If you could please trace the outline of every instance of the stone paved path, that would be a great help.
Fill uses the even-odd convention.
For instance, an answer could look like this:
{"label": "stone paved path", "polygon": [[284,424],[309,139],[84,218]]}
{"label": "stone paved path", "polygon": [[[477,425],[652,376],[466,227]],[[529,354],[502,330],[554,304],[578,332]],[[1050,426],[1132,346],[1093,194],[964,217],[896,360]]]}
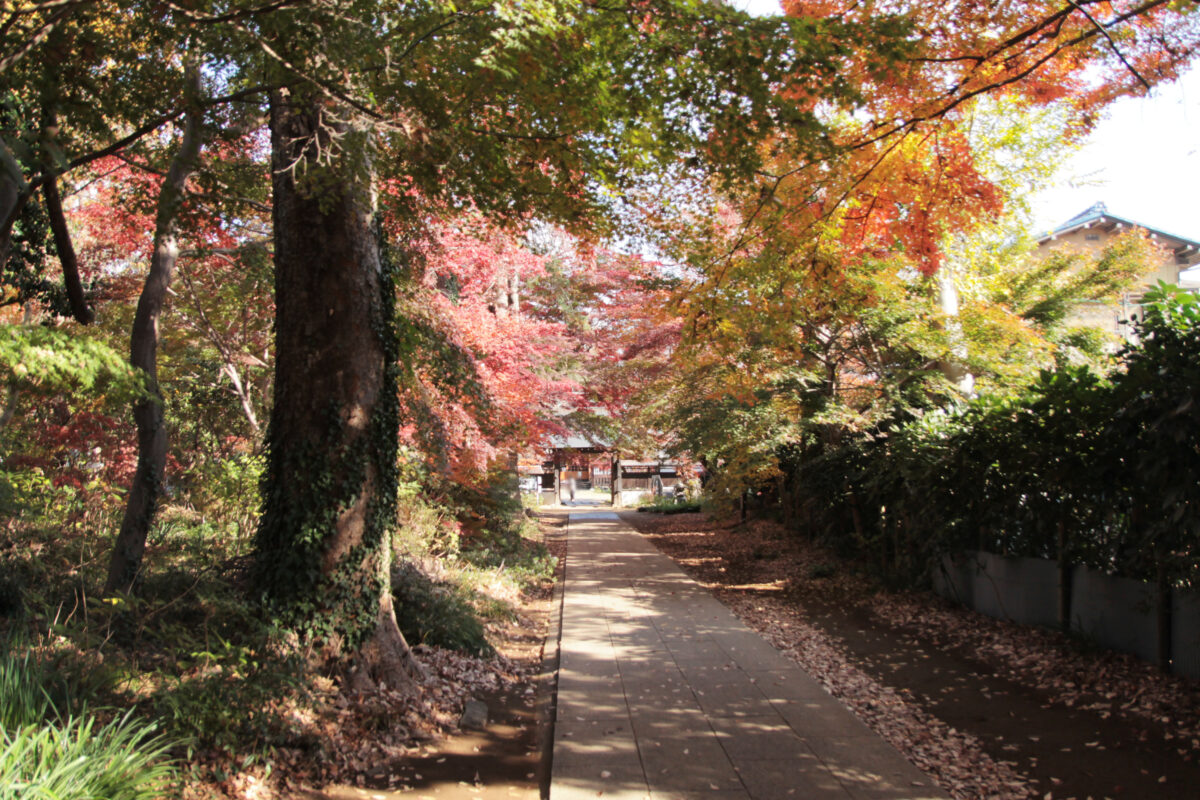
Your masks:
{"label": "stone paved path", "polygon": [[663,798],[842,800],[876,798],[918,800],[949,797],[795,665],[755,633],[611,511],[570,515],[550,800],[586,798]]}

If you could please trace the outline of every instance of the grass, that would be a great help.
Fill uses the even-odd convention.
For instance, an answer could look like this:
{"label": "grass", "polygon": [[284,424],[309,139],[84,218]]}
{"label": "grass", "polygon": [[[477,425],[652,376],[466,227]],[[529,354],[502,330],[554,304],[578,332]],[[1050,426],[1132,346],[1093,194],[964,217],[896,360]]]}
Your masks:
{"label": "grass", "polygon": [[[132,709],[105,722],[84,706],[78,714],[63,715],[53,696],[65,686],[60,676],[51,674],[27,647],[21,655],[16,654],[17,647],[11,640],[0,657],[0,800],[42,798],[60,800],[140,800],[161,797],[166,786],[174,780],[175,768],[166,751],[175,743],[160,734],[156,726],[134,718]],[[76,697],[60,701],[65,705]]]}

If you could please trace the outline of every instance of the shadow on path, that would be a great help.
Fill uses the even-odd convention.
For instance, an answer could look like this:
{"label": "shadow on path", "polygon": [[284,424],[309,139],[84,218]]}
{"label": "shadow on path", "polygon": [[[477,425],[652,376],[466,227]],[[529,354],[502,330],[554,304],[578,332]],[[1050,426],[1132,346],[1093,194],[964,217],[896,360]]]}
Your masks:
{"label": "shadow on path", "polygon": [[611,511],[589,511],[570,514],[550,800],[578,798],[790,798],[946,798],[929,779],[831,697],[812,678],[740,622],[733,614]]}

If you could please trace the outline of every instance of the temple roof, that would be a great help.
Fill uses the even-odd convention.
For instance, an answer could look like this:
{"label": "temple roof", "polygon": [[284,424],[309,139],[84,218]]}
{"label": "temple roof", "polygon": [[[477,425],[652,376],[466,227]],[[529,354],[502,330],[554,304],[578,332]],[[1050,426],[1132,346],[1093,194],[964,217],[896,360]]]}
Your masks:
{"label": "temple roof", "polygon": [[1073,217],[1064,223],[1038,239],[1038,244],[1044,244],[1057,238],[1085,228],[1096,228],[1110,232],[1126,228],[1138,228],[1142,229],[1174,251],[1177,257],[1185,257],[1193,254],[1200,249],[1200,241],[1161,230],[1152,226],[1110,213],[1104,202],[1098,202]]}

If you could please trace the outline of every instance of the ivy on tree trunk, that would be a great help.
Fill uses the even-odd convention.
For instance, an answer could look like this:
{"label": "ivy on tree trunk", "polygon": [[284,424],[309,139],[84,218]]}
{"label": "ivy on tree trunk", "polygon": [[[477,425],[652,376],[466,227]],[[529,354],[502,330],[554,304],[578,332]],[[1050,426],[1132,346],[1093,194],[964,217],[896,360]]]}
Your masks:
{"label": "ivy on tree trunk", "polygon": [[264,510],[256,538],[255,583],[284,623],[299,630],[332,664],[395,686],[420,673],[395,620],[390,583],[391,541],[396,509],[398,425],[397,362],[392,265],[376,224],[368,137],[337,118],[337,110],[303,88],[275,93],[270,104],[273,164],[276,318],[275,392],[268,432],[268,468],[263,487]]}

